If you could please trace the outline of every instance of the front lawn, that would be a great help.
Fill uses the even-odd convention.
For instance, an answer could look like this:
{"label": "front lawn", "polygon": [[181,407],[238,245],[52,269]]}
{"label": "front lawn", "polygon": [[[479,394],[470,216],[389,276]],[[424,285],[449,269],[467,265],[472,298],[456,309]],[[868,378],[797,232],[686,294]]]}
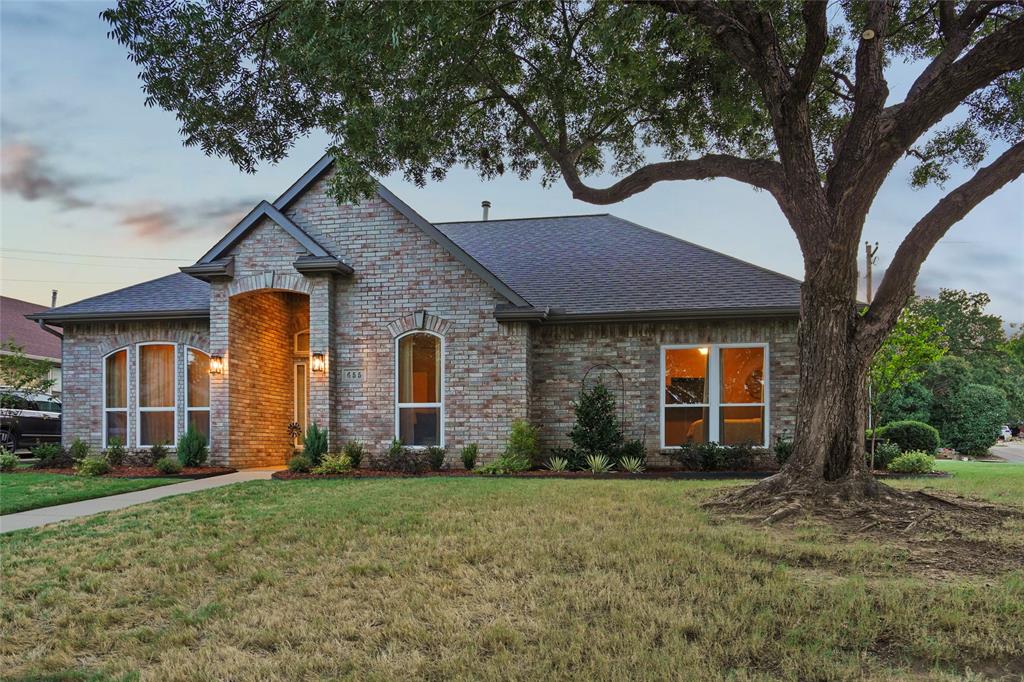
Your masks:
{"label": "front lawn", "polygon": [[[4,560],[0,668],[13,678],[49,675],[118,678],[139,673],[143,679],[554,679],[936,679],[1021,672],[1024,662],[1024,571],[934,576],[917,573],[905,550],[874,539],[849,541],[814,523],[768,528],[709,518],[697,503],[732,482],[432,478],[428,479],[259,481],[180,496],[76,522],[0,537]],[[945,481],[899,481],[900,486],[940,485],[1023,504],[988,490],[974,467],[992,466],[1024,490],[1024,465],[957,465],[958,477]],[[996,533],[1014,547],[1024,531],[1017,521]]]}
{"label": "front lawn", "polygon": [[182,479],[162,478],[138,479],[87,477],[46,473],[20,472],[16,473],[0,473],[0,514],[6,514],[140,490],[180,482]]}

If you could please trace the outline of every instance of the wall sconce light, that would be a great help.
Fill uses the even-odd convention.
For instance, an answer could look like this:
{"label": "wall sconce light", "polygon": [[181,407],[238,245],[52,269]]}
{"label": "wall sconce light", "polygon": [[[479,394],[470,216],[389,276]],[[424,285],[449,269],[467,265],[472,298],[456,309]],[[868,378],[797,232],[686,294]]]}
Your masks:
{"label": "wall sconce light", "polygon": [[326,368],[325,353],[313,353],[311,356],[311,370],[314,372],[324,372]]}
{"label": "wall sconce light", "polygon": [[706,347],[702,347],[698,348],[698,350],[701,355],[707,355],[709,351],[710,350]]}
{"label": "wall sconce light", "polygon": [[224,361],[222,356],[216,355],[210,356],[209,369],[209,374],[222,374],[224,367]]}

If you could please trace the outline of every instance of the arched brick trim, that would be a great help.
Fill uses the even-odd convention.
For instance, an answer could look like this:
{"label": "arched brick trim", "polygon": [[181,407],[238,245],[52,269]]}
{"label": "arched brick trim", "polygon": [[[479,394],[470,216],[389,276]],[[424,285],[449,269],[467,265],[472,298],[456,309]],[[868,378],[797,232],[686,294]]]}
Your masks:
{"label": "arched brick trim", "polygon": [[207,335],[188,330],[160,330],[149,335],[142,329],[132,329],[113,334],[105,338],[96,348],[101,358],[116,350],[125,347],[131,347],[141,343],[165,343],[177,345],[182,344],[194,347],[209,354],[209,343]]}
{"label": "arched brick trim", "polygon": [[282,290],[311,295],[313,291],[313,284],[309,279],[299,274],[292,274],[269,271],[239,278],[229,283],[227,292],[229,297],[261,290]]}
{"label": "arched brick trim", "polygon": [[416,311],[387,324],[387,328],[394,339],[410,331],[421,330],[432,332],[442,336],[447,335],[453,325],[452,322],[423,311]]}

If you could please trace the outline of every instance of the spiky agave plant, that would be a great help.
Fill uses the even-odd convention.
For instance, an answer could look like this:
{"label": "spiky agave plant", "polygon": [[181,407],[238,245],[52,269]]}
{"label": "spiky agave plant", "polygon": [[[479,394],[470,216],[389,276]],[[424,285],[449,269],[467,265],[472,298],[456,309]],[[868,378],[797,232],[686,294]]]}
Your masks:
{"label": "spiky agave plant", "polygon": [[586,461],[587,470],[594,474],[609,473],[613,468],[613,463],[607,455],[603,454],[592,454],[587,456]]}

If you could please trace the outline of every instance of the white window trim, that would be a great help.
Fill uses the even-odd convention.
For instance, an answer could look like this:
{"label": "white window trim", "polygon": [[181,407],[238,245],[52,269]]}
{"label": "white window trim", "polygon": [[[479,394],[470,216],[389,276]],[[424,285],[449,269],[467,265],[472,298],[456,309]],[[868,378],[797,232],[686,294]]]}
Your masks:
{"label": "white window trim", "polygon": [[[667,446],[665,439],[665,410],[677,407],[699,407],[708,409],[708,442],[718,442],[720,435],[720,407],[764,407],[763,428],[763,440],[758,447],[769,447],[770,437],[770,352],[768,342],[750,342],[745,343],[670,344],[660,345],[660,370],[658,379],[659,399],[660,448],[664,450],[677,449],[681,446]],[[763,348],[763,403],[721,403],[720,353],[721,348]],[[708,384],[708,403],[666,405],[665,393],[666,350],[708,348],[708,368],[706,380]]]}
{"label": "white window trim", "polygon": [[[211,446],[213,433],[212,426],[212,422],[209,421],[211,412],[209,403],[206,407],[194,407],[189,404],[189,368],[188,355],[189,351],[195,351],[204,355],[209,359],[211,357],[209,353],[200,348],[187,345],[185,346],[183,371],[184,375],[184,395],[185,411],[184,430],[187,431],[189,424],[189,417],[191,412],[206,412],[208,416],[208,425],[209,435],[207,439],[207,447]],[[208,386],[208,404],[211,397],[209,390],[209,383]],[[207,373],[207,379],[209,382],[209,373]]]}
{"label": "white window trim", "polygon": [[[405,408],[439,408],[439,432],[438,447],[445,448],[445,411],[444,402],[446,390],[446,344],[443,336],[432,331],[417,329],[402,334],[394,339],[394,399],[395,403],[394,416],[394,439],[400,439],[400,409]],[[403,338],[417,334],[424,334],[436,337],[440,340],[440,402],[422,403],[405,403],[399,402],[400,383],[399,366],[399,352],[400,342]],[[429,446],[406,445],[406,447],[417,449],[425,449]]]}
{"label": "white window trim", "polygon": [[[173,427],[172,432],[173,438],[172,442],[167,444],[168,449],[175,450],[179,427],[178,418],[178,400],[180,388],[179,353],[178,343],[163,341],[156,341],[136,344],[135,400],[136,404],[136,436],[138,448],[151,448],[155,444],[142,444],[141,414],[145,412],[173,412]],[[141,404],[140,382],[141,372],[141,347],[153,345],[172,346],[174,349],[174,404],[172,408],[162,407],[155,408],[151,407],[143,408]]]}
{"label": "white window trim", "polygon": [[[124,447],[130,447],[132,431],[130,422],[128,418],[130,406],[130,397],[128,390],[131,377],[129,347],[126,346],[113,350],[102,357],[102,400],[101,404],[103,412],[102,427],[102,438],[103,448],[109,447],[108,438],[108,412],[123,412],[125,416],[125,432]],[[107,362],[110,357],[121,352],[125,352],[125,406],[121,408],[108,408],[106,404],[107,400]]]}

